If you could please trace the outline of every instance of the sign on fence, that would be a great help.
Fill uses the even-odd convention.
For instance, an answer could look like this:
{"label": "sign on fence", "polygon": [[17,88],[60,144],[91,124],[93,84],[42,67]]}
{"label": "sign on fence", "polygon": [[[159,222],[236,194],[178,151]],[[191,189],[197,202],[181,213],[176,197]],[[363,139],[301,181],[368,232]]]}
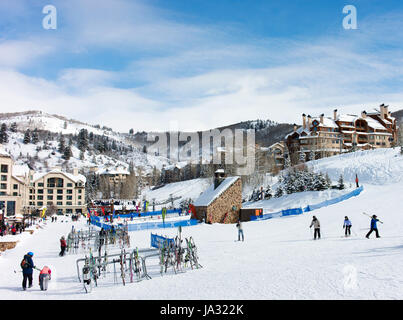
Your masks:
{"label": "sign on fence", "polygon": [[151,247],[158,248],[163,247],[161,246],[167,247],[171,242],[174,243],[174,239],[172,238],[168,238],[151,233]]}

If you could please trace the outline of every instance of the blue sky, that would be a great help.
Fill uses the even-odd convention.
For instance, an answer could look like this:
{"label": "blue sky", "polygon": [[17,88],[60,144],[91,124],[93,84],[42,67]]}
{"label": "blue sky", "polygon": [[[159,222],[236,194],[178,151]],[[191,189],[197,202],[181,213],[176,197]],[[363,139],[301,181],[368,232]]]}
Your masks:
{"label": "blue sky", "polygon": [[[211,0],[103,0],[17,0],[0,2],[0,113],[37,109],[111,127],[118,131],[137,130],[166,130],[171,123],[177,123],[180,130],[200,130],[245,120],[269,119],[281,122],[300,122],[301,113],[316,115],[324,113],[330,116],[334,107],[345,113],[357,113],[363,110],[370,110],[382,103],[389,104],[392,110],[403,109],[403,94],[401,90],[403,79],[403,5],[399,1],[305,0],[269,1]],[[57,8],[57,30],[42,29],[42,8],[50,3]],[[342,11],[345,4],[357,7],[358,30],[344,30],[342,24],[344,16]]]}

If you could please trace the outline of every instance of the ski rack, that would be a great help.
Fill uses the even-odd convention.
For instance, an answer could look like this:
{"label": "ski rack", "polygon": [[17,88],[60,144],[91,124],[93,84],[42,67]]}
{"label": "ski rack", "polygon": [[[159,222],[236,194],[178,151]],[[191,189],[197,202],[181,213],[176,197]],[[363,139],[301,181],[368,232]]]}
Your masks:
{"label": "ski rack", "polygon": [[115,229],[115,233],[113,233],[109,230],[105,230],[105,235],[101,236],[100,233],[101,231],[90,229],[88,230],[71,231],[67,237],[67,252],[75,254],[79,251],[80,248],[83,248],[84,253],[88,253],[88,251],[92,249],[92,250],[101,252],[103,247],[105,252],[108,246],[113,247],[130,247],[130,237],[128,233],[127,228],[119,228]]}
{"label": "ski rack", "polygon": [[[82,271],[84,279],[84,268],[90,269],[91,277],[97,287],[97,279],[101,279],[102,274],[105,278],[107,271],[107,266],[113,264],[114,268],[113,274],[114,276],[114,284],[118,283],[118,275],[119,271],[116,270],[116,264],[120,265],[120,275],[124,286],[126,283],[126,273],[128,270],[130,275],[129,280],[130,283],[152,279],[147,270],[147,261],[151,258],[159,257],[159,262],[158,264],[161,268],[161,274],[166,273],[168,268],[172,267],[176,275],[179,272],[183,272],[189,261],[191,269],[197,269],[202,268],[198,261],[197,249],[192,238],[185,238],[186,242],[186,247],[182,247],[183,240],[179,237],[176,237],[174,242],[167,242],[167,246],[162,245],[159,249],[155,248],[134,249],[128,252],[122,247],[120,252],[109,254],[105,251],[103,256],[99,250],[98,256],[93,256],[90,248],[90,257],[81,258],[76,260],[77,275],[79,282],[84,281],[81,276]],[[90,292],[92,289],[92,282],[90,282]],[[84,285],[86,292],[89,292],[86,286]],[[84,261],[84,266],[80,268],[80,266]],[[133,278],[136,274],[136,279]]]}
{"label": "ski rack", "polygon": [[[147,273],[145,265],[145,258],[152,256],[152,253],[159,251],[156,249],[139,249],[138,251],[135,249],[129,252],[125,252],[123,257],[127,262],[134,261],[137,253],[138,252],[138,257],[141,261],[142,271],[140,279],[144,278],[147,279],[152,279]],[[95,267],[100,269],[105,267],[109,264],[118,263],[122,257],[122,250],[118,253],[108,254],[94,257],[95,261],[96,261],[94,265]],[[77,273],[79,282],[81,282],[80,271],[80,263],[85,262],[87,258],[81,258],[76,260]],[[114,259],[118,257],[120,259]]]}

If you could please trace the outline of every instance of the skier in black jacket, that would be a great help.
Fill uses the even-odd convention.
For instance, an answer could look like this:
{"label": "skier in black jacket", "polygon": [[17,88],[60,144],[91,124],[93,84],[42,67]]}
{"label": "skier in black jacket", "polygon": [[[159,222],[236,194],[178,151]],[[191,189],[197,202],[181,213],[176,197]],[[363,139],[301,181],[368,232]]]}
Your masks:
{"label": "skier in black jacket", "polygon": [[27,279],[29,283],[29,288],[33,287],[32,286],[33,278],[32,279],[33,270],[35,267],[33,260],[32,261],[33,253],[31,252],[29,252],[25,255],[24,256],[25,264],[23,264],[21,265],[23,274],[23,280],[22,285],[24,292],[26,289]]}

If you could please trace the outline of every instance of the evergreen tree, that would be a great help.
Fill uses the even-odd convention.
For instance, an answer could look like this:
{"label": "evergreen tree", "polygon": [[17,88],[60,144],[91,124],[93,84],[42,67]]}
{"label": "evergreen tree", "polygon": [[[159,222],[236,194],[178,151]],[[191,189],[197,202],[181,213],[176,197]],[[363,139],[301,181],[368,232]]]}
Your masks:
{"label": "evergreen tree", "polygon": [[71,148],[72,147],[69,146],[65,147],[63,154],[63,158],[66,160],[69,160],[71,158],[72,154]]}
{"label": "evergreen tree", "polygon": [[65,141],[63,135],[60,135],[58,149],[59,152],[63,154],[65,150]]}
{"label": "evergreen tree", "polygon": [[11,124],[10,131],[14,133],[17,132],[17,124],[18,123],[14,122]]}
{"label": "evergreen tree", "polygon": [[30,143],[31,141],[31,133],[29,129],[27,129],[24,135],[23,143],[26,144]]}
{"label": "evergreen tree", "polygon": [[332,183],[330,178],[328,174],[329,173],[326,173],[325,178],[326,181],[326,185],[327,189],[331,188]]}
{"label": "evergreen tree", "polygon": [[132,128],[129,130],[129,134],[132,135],[134,134],[134,130]]}
{"label": "evergreen tree", "polygon": [[79,150],[83,152],[86,150],[87,150],[89,144],[88,141],[88,131],[85,129],[81,129],[78,135],[78,144],[77,146]]}
{"label": "evergreen tree", "polygon": [[276,190],[274,197],[278,198],[282,196],[283,196],[284,192],[281,186],[278,186],[278,188]]}
{"label": "evergreen tree", "polygon": [[33,144],[37,144],[39,142],[39,138],[37,129],[35,128],[32,134],[32,138],[31,140]]}
{"label": "evergreen tree", "polygon": [[270,185],[268,185],[265,191],[264,195],[264,199],[267,200],[271,199],[273,195],[272,196],[272,191]]}
{"label": "evergreen tree", "polygon": [[2,123],[0,131],[0,143],[7,143],[8,141],[7,125],[4,123]]}

